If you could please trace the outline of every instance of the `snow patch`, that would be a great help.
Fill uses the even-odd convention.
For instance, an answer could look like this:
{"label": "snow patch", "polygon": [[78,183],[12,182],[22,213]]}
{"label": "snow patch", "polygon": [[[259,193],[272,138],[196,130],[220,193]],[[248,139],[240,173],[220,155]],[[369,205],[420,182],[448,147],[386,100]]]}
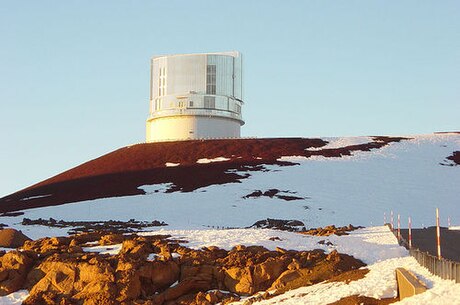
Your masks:
{"label": "snow patch", "polygon": [[101,254],[117,255],[120,251],[122,247],[122,244],[117,244],[113,245],[107,246],[102,246],[84,247],[82,248],[84,252],[95,252]]}
{"label": "snow patch", "polygon": [[167,167],[175,167],[180,165],[180,163],[178,163],[166,162],[165,165]]}
{"label": "snow patch", "polygon": [[148,255],[147,260],[149,261],[153,261],[158,257],[159,257],[161,256],[155,253],[152,253]]}
{"label": "snow patch", "polygon": [[0,247],[0,251],[10,252],[11,251],[16,250],[16,248],[10,248]]}
{"label": "snow patch", "polygon": [[173,184],[171,183],[163,183],[159,184],[147,185],[142,185],[137,188],[144,191],[146,195],[150,195],[156,193],[163,193],[165,192],[172,187]]}
{"label": "snow patch", "polygon": [[46,195],[40,195],[32,196],[20,199],[20,201],[24,201],[36,199],[50,197],[48,196],[52,196],[52,194],[48,194]]}
{"label": "snow patch", "polygon": [[316,148],[309,148],[305,150],[309,151],[317,151],[327,149],[331,149],[342,148],[344,147],[358,145],[365,144],[375,141],[371,138],[373,137],[363,136],[359,136],[361,137],[336,137],[322,138],[322,140],[324,140],[328,142],[329,143],[324,146]]}
{"label": "snow patch", "polygon": [[19,290],[15,292],[7,295],[5,296],[0,296],[0,304],[3,305],[20,305],[29,295],[29,291],[27,290]]}
{"label": "snow patch", "polygon": [[210,159],[206,158],[202,158],[197,160],[196,163],[203,164],[205,164],[215,162],[220,162],[232,160],[229,158],[222,157],[218,157],[216,158]]}
{"label": "snow patch", "polygon": [[305,161],[309,159],[308,157],[302,156],[283,156],[279,158],[278,157],[277,161],[292,162]]}
{"label": "snow patch", "polygon": [[[147,258],[148,261],[153,261],[157,258],[161,258],[160,259],[164,257],[163,255],[154,253],[151,253]],[[182,256],[178,253],[174,253],[176,252],[172,253],[171,252],[171,257],[174,258],[179,258]]]}

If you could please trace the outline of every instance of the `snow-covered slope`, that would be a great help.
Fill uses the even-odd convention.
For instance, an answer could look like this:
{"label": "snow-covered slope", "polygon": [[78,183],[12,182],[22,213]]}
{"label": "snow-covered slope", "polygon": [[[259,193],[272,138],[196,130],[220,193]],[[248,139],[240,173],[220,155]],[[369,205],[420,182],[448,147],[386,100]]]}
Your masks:
{"label": "snow-covered slope", "polygon": [[[401,214],[402,226],[406,225],[407,217],[411,215],[414,227],[427,226],[435,224],[434,209],[440,207],[442,225],[447,225],[447,217],[450,217],[452,225],[460,224],[460,212],[458,198],[458,188],[460,184],[460,167],[445,158],[460,150],[460,134],[436,134],[418,136],[369,151],[353,151],[351,156],[334,157],[314,156],[279,156],[278,160],[294,162],[299,165],[284,166],[285,164],[265,164],[252,167],[225,168],[225,174],[237,174],[240,179],[226,183],[204,186],[190,192],[171,192],[174,183],[165,183],[139,186],[139,192],[146,194],[97,199],[34,209],[24,210],[25,214],[15,217],[1,217],[0,221],[21,229],[32,237],[52,234],[46,228],[44,232],[18,225],[22,218],[51,218],[69,220],[127,220],[133,218],[139,220],[159,220],[167,223],[173,229],[198,229],[214,227],[246,227],[261,219],[271,218],[284,219],[297,219],[303,221],[307,227],[323,226],[328,224],[345,225],[349,223],[366,226],[382,224],[385,212],[389,221],[391,211]],[[339,143],[363,143],[365,139],[338,138],[328,140],[335,146]],[[263,192],[273,189],[280,190],[275,196],[264,196]],[[219,158],[220,162],[210,163],[217,166],[230,162]],[[195,177],[192,170],[186,178],[193,181]],[[209,169],[196,167],[195,173]],[[258,190],[260,196],[247,196]],[[38,200],[47,200],[47,196]],[[317,153],[319,148],[313,148]]]}

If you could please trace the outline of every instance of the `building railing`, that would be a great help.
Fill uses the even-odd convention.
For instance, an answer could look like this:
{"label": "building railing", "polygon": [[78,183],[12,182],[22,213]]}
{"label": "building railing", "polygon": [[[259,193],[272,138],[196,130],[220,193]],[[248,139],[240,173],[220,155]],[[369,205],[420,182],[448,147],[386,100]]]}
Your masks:
{"label": "building railing", "polygon": [[[419,264],[427,269],[431,273],[438,276],[443,279],[449,280],[453,280],[457,283],[460,283],[460,263],[443,258],[439,258],[417,248],[413,246],[409,247],[408,241],[401,236],[399,238],[399,244],[409,250],[409,254],[416,259]],[[398,238],[397,232],[388,223],[388,226],[395,236]]]}
{"label": "building railing", "polygon": [[409,251],[410,255],[416,259],[418,263],[428,269],[429,272],[442,278],[448,280],[455,280],[456,283],[460,283],[460,263],[448,260],[443,258],[439,259],[436,257],[426,252],[424,252],[416,248],[410,248]]}
{"label": "building railing", "polygon": [[168,109],[157,111],[156,110],[154,115],[150,114],[149,119],[181,115],[191,115],[202,116],[221,117],[225,117],[237,120],[243,122],[243,118],[242,118],[241,114],[236,113],[231,111],[216,109],[210,109],[202,108],[198,109],[190,108],[185,108],[181,109]]}

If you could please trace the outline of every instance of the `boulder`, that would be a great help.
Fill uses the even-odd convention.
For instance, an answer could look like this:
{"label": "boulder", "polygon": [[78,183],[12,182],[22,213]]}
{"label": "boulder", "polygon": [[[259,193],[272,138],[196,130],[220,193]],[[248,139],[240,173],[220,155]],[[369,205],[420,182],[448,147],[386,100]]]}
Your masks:
{"label": "boulder", "polygon": [[65,237],[54,237],[52,238],[44,238],[33,241],[26,241],[22,247],[22,249],[27,250],[33,251],[37,253],[41,254],[41,256],[48,256],[57,253],[67,252],[70,244],[73,238]]}
{"label": "boulder", "polygon": [[290,262],[290,259],[281,257],[279,258],[268,258],[265,262],[255,265],[253,269],[253,273],[252,277],[253,281],[253,291],[256,292],[268,289],[272,284],[283,272],[287,267]]}
{"label": "boulder", "polygon": [[169,301],[176,300],[187,295],[192,293],[196,293],[202,291],[207,291],[212,289],[212,277],[207,274],[201,274],[194,277],[190,277],[178,283],[176,286],[168,288],[165,292],[156,295],[152,298],[153,304],[162,304]]}
{"label": "boulder", "polygon": [[224,270],[225,274],[224,280],[224,284],[228,291],[242,295],[250,295],[254,293],[254,282],[252,274],[252,271],[250,267],[233,267]]}
{"label": "boulder", "polygon": [[340,254],[335,250],[334,250],[323,259],[317,260],[312,267],[289,270],[284,271],[271,286],[268,290],[275,290],[277,294],[293,289],[318,283],[336,276],[341,273],[359,268],[365,265],[364,263],[348,255]]}
{"label": "boulder", "polygon": [[102,245],[112,245],[121,243],[125,240],[125,236],[122,234],[107,234],[100,237],[99,244]]}
{"label": "boulder", "polygon": [[122,256],[127,255],[131,256],[135,258],[141,258],[146,259],[149,254],[154,252],[154,250],[151,244],[149,244],[142,240],[134,239],[130,239],[123,241],[122,246],[122,247],[119,254]]}
{"label": "boulder", "polygon": [[17,251],[12,251],[3,255],[0,259],[0,296],[4,296],[14,292],[24,287],[27,274],[31,267],[34,261],[35,257],[34,253],[29,252],[25,251],[21,252]]}
{"label": "boulder", "polygon": [[163,291],[179,280],[180,273],[180,269],[177,263],[171,260],[169,261],[157,261],[149,262],[143,265],[139,270],[139,274],[141,282],[146,284],[142,286],[150,286],[144,288],[152,291],[153,292],[159,292]]}
{"label": "boulder", "polygon": [[24,242],[31,240],[30,238],[29,238],[20,231],[16,230],[12,228],[8,228],[0,230],[0,247],[11,248],[17,248],[23,246]]}
{"label": "boulder", "polygon": [[134,300],[138,298],[142,295],[142,284],[139,276],[135,270],[128,270],[122,273],[117,273],[117,279],[116,283],[118,292],[117,300],[121,302],[126,302]]}
{"label": "boulder", "polygon": [[64,298],[80,300],[91,300],[113,299],[117,294],[114,271],[108,262],[95,256],[86,261],[79,259],[75,259],[64,256],[54,255],[49,257],[31,271],[27,279],[27,283],[30,288],[30,299],[37,298],[51,292],[60,298]]}
{"label": "boulder", "polygon": [[142,294],[142,290],[140,277],[138,269],[139,267],[139,263],[135,261],[127,261],[120,257],[117,262],[117,267],[115,273],[116,282],[118,293],[119,294],[117,300],[123,302],[133,300],[137,298]]}

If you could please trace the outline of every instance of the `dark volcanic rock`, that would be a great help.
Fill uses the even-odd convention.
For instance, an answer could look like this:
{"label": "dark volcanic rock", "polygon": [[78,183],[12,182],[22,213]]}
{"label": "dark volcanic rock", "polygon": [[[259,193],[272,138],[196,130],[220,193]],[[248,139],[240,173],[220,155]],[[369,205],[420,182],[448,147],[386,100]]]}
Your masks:
{"label": "dark volcanic rock", "polygon": [[[273,197],[287,201],[298,200],[305,200],[306,198],[296,196],[292,195],[285,195],[286,193],[289,194],[295,194],[295,192],[289,191],[283,191],[276,189],[270,189],[264,192],[260,190],[256,190],[253,192],[249,194],[242,197],[243,199],[254,198],[264,197],[275,198]],[[284,195],[279,193],[285,193]]]}
{"label": "dark volcanic rock", "polygon": [[[450,157],[449,155],[446,159],[450,160],[451,162],[452,160],[452,163],[447,165],[460,165],[460,151],[454,151]],[[447,164],[443,164],[441,165],[445,165]]]}
{"label": "dark volcanic rock", "polygon": [[269,219],[258,221],[248,228],[259,228],[274,229],[288,231],[301,231],[304,227],[304,223],[298,220],[289,220],[273,219],[267,218]]}
{"label": "dark volcanic rock", "polygon": [[146,221],[138,221],[134,219],[127,221],[117,221],[113,220],[105,221],[68,221],[60,220],[58,221],[52,218],[46,219],[39,218],[34,220],[27,218],[23,218],[22,225],[39,225],[51,227],[65,228],[70,227],[69,234],[95,232],[112,233],[116,234],[137,232],[144,228],[163,226],[167,226],[166,222],[155,220],[150,222]]}

